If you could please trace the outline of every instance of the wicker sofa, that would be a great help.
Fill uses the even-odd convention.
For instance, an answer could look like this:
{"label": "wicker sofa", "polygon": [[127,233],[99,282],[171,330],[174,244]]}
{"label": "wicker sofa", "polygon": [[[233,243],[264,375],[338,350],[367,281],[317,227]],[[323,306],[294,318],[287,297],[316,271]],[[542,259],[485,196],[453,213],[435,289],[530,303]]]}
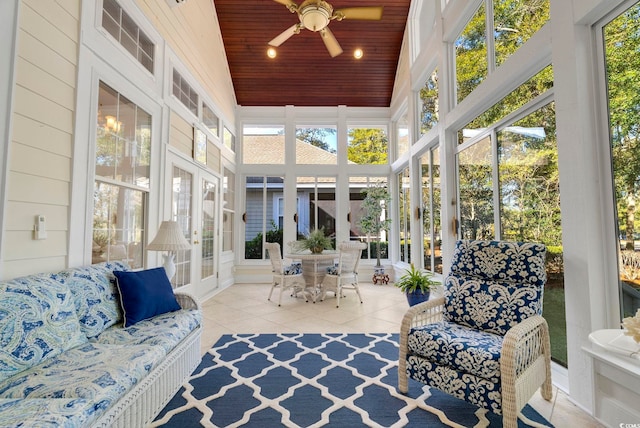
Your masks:
{"label": "wicker sofa", "polygon": [[175,293],[176,309],[142,320],[129,327],[123,327],[123,303],[114,276],[114,271],[129,272],[127,265],[116,262],[74,268],[51,274],[36,274],[0,283],[0,426],[77,427],[141,427],[150,423],[176,392],[200,361],[201,311],[198,302],[187,294]]}

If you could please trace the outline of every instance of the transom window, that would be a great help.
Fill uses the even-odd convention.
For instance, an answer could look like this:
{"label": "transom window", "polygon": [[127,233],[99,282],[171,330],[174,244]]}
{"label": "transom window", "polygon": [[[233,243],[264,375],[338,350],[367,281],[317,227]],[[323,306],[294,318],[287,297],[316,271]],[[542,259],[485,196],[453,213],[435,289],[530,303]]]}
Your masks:
{"label": "transom window", "polygon": [[139,27],[134,21],[120,6],[115,0],[103,0],[102,23],[102,27],[112,36],[142,65],[153,74],[155,45],[151,40]]}

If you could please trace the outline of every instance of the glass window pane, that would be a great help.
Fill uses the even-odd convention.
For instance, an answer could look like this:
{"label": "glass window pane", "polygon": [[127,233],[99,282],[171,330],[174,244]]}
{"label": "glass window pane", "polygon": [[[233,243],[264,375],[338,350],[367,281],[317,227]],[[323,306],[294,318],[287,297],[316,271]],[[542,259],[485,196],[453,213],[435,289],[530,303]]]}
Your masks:
{"label": "glass window pane", "polygon": [[242,140],[243,148],[243,163],[248,164],[285,164],[285,143],[284,126],[278,125],[275,126],[269,125],[260,126],[248,125],[243,126],[243,136]]}
{"label": "glass window pane", "polygon": [[396,123],[396,128],[397,154],[396,158],[400,157],[409,150],[410,145],[409,138],[409,127],[407,113],[405,113]]}
{"label": "glass window pane", "polygon": [[234,225],[235,195],[235,174],[226,168],[224,168],[223,187],[223,236],[222,243],[223,251],[233,251],[234,247],[234,240],[233,229]]}
{"label": "glass window pane", "polygon": [[336,225],[336,202],[335,197],[336,177],[297,177],[298,219],[297,229],[298,236],[308,234],[311,230],[315,228],[324,230],[325,235],[332,238],[332,243],[335,249]]}
{"label": "glass window pane", "polygon": [[215,225],[215,216],[216,188],[215,184],[206,180],[202,180],[202,201],[201,240],[200,238],[202,248],[201,259],[201,278],[204,279],[213,276],[215,273],[214,247]]}
{"label": "glass window pane", "polygon": [[120,6],[115,0],[104,0],[102,14],[102,27],[112,36],[139,62],[149,71],[153,73],[154,44],[142,31],[136,23]]}
{"label": "glass window pane", "polygon": [[398,174],[398,179],[399,227],[400,234],[399,239],[399,248],[400,260],[409,263],[411,262],[411,233],[410,229],[411,219],[410,184],[409,168],[408,167]]}
{"label": "glass window pane", "polygon": [[209,130],[212,134],[219,137],[219,119],[212,109],[208,107],[205,103],[202,103],[202,120],[204,124]]}
{"label": "glass window pane", "polygon": [[227,127],[225,125],[223,133],[223,140],[225,147],[226,147],[232,151],[235,152],[235,137]]}
{"label": "glass window pane", "polygon": [[421,88],[419,92],[420,116],[421,120],[420,127],[421,135],[424,135],[438,123],[438,116],[439,112],[438,105],[438,79],[437,68],[431,74],[423,88]]}
{"label": "glass window pane", "polygon": [[564,303],[564,274],[563,270],[560,214],[560,199],[555,126],[555,115],[554,102],[543,107],[497,132],[499,174],[501,239],[522,242],[539,242],[547,245],[547,282],[545,286],[543,315],[547,320],[550,330],[552,359],[563,365],[567,366],[565,308]]}
{"label": "glass window pane", "polygon": [[337,131],[335,127],[296,127],[296,164],[337,164]]}
{"label": "glass window pane", "polygon": [[[171,207],[172,207],[172,220],[177,221],[183,234],[188,242],[191,242],[191,234],[193,218],[193,201],[195,189],[194,184],[193,175],[189,172],[174,166],[173,169]],[[176,269],[176,273],[171,282],[173,287],[179,287],[191,283],[191,250],[185,250],[176,252],[175,259]]]}
{"label": "glass window pane", "polygon": [[461,144],[486,128],[523,106],[530,101],[553,87],[553,73],[552,66],[549,65],[509,94],[482,114],[466,125],[458,131],[458,143]]}
{"label": "glass window pane", "polygon": [[375,187],[387,189],[388,195],[388,185],[386,177],[365,177],[355,176],[349,178],[349,188],[350,210],[349,214],[350,226],[350,240],[357,240],[368,243],[368,248],[363,251],[362,258],[378,260],[378,247],[379,251],[380,259],[388,259],[388,236],[389,214],[388,210],[390,200],[382,200],[371,208],[366,207],[365,199],[370,189]]}
{"label": "glass window pane", "polygon": [[493,4],[496,65],[500,65],[521,46],[549,20],[549,0],[494,0]]}
{"label": "glass window pane", "polygon": [[439,153],[439,148],[436,147],[423,156],[420,160],[422,172],[422,208],[423,234],[424,268],[433,272],[442,273],[442,257],[441,250],[442,246],[441,225],[441,201]]}
{"label": "glass window pane", "polygon": [[283,198],[284,178],[279,177],[250,176],[245,179],[245,196],[246,210],[243,216],[245,227],[245,259],[265,259],[266,255],[263,249],[263,242],[278,242],[283,249],[283,230],[278,224],[278,211],[277,206],[279,198]]}
{"label": "glass window pane", "polygon": [[640,135],[638,131],[640,126],[640,100],[638,88],[637,66],[640,59],[638,51],[640,31],[640,4],[636,4],[606,25],[603,30],[605,51],[608,108],[613,169],[613,181],[615,188],[615,206],[617,213],[617,230],[619,238],[619,284],[621,300],[621,317],[628,317],[634,315],[640,307],[640,231],[640,217],[638,211],[640,188]]}
{"label": "glass window pane", "polygon": [[381,128],[374,128],[352,127],[348,129],[348,140],[347,153],[349,162],[357,164],[388,164],[388,140],[386,130]]}
{"label": "glass window pane", "polygon": [[485,15],[485,7],[483,2],[454,44],[455,52],[456,81],[457,85],[456,91],[458,104],[468,95],[486,78],[488,72],[487,57],[486,28]]}
{"label": "glass window pane", "polygon": [[460,231],[462,239],[495,239],[493,200],[493,188],[491,138],[487,136],[479,142],[459,153],[457,157],[460,219]]}
{"label": "glass window pane", "polygon": [[146,193],[102,182],[96,180],[94,190],[94,202],[92,263],[120,260],[128,264],[133,268],[143,268],[143,244],[145,235],[144,224],[145,214],[144,210]]}

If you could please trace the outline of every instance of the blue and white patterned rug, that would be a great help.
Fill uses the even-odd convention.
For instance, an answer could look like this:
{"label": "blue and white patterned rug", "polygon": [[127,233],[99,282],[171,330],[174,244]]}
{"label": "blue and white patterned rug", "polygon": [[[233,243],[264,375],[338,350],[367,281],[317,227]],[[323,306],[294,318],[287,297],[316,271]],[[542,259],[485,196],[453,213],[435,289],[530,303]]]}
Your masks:
{"label": "blue and white patterned rug", "polygon": [[[427,426],[432,427],[502,427],[502,417],[410,380],[408,395],[397,393],[398,334],[239,334],[223,336],[205,356],[190,378],[159,415],[153,426],[188,428],[193,427],[233,427],[238,426],[261,427],[317,427],[321,426],[350,427],[362,426],[377,427]],[[519,421],[519,426],[552,426],[527,404]]]}

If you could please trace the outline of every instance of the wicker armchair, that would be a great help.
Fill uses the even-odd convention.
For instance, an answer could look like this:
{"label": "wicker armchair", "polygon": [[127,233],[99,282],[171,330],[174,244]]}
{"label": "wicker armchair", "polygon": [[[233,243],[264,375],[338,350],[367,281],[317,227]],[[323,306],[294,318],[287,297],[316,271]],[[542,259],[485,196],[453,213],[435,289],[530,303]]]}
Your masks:
{"label": "wicker armchair", "polygon": [[362,298],[360,294],[358,280],[358,270],[359,262],[363,249],[366,248],[366,244],[358,241],[349,241],[338,244],[339,254],[339,261],[337,265],[327,268],[327,273],[324,277],[322,284],[322,296],[321,300],[324,300],[327,292],[333,292],[336,297],[336,307],[339,307],[341,297],[343,297],[343,290],[348,289],[355,290],[361,303],[362,303]]}
{"label": "wicker armchair", "polygon": [[[292,289],[292,296],[305,289],[306,284],[302,274],[302,268],[300,263],[293,263],[289,265],[285,265],[282,257],[279,243],[266,243],[265,246],[272,265],[273,273],[272,285],[269,293],[268,300],[270,301],[275,288],[280,288],[278,306],[281,306],[282,292],[287,289]],[[306,301],[309,300],[305,293]]]}
{"label": "wicker armchair", "polygon": [[481,407],[503,415],[503,426],[516,428],[518,414],[541,385],[542,398],[551,400],[550,344],[547,322],[541,317],[543,289],[546,281],[545,264],[546,247],[540,244],[493,241],[458,241],[453,257],[451,271],[445,281],[444,296],[411,307],[403,318],[400,336],[398,391],[408,393],[408,377],[431,386]]}

